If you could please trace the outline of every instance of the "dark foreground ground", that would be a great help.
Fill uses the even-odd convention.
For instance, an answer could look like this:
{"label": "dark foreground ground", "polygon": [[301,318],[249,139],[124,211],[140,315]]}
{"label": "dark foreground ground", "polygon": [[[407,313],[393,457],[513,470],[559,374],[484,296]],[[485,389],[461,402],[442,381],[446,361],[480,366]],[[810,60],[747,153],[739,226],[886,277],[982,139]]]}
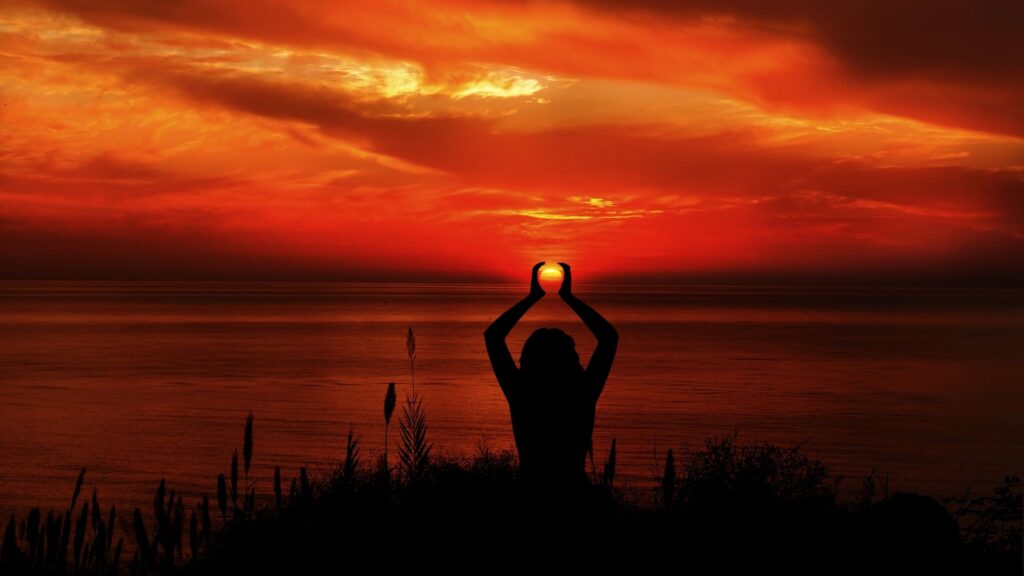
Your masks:
{"label": "dark foreground ground", "polygon": [[230,472],[219,477],[217,494],[188,505],[161,485],[154,496],[154,509],[127,514],[101,508],[96,499],[80,495],[81,478],[69,510],[45,514],[35,509],[27,518],[8,520],[0,553],[0,569],[6,573],[167,574],[370,572],[399,569],[492,572],[538,571],[558,568],[631,570],[636,572],[721,573],[782,569],[789,573],[844,574],[1022,574],[1021,485],[1016,477],[1008,477],[1003,486],[984,496],[943,501],[912,493],[887,494],[875,477],[861,479],[860,496],[845,502],[837,496],[838,482],[823,464],[794,449],[752,444],[738,445],[733,437],[708,440],[703,448],[679,459],[667,452],[664,476],[657,488],[624,491],[615,483],[615,457],[611,453],[587,492],[570,497],[527,492],[520,487],[513,453],[483,452],[471,458],[432,457],[423,445],[405,447],[390,470],[360,461],[358,442],[350,438],[348,453],[332,475],[312,480],[303,469],[295,479],[277,479],[273,495],[247,490],[244,475],[251,457],[251,431],[248,427],[241,463],[236,452]]}

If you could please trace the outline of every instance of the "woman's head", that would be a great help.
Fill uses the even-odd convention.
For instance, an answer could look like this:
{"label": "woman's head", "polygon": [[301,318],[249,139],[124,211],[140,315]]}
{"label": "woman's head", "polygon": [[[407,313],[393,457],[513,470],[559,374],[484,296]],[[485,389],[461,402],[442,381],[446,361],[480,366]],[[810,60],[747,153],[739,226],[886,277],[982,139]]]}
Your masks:
{"label": "woman's head", "polygon": [[524,373],[543,378],[554,378],[558,379],[579,376],[583,371],[573,338],[558,328],[539,328],[531,334],[524,344],[520,358],[520,368]]}

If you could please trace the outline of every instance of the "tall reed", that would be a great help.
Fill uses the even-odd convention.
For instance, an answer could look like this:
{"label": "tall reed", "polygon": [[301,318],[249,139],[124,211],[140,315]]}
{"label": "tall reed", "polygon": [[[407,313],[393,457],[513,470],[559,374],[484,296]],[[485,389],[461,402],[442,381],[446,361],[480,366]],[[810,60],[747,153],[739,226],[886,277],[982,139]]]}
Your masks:
{"label": "tall reed", "polygon": [[396,401],[395,382],[389,382],[386,393],[384,403],[385,431],[384,461],[383,469],[388,471],[388,434],[391,418],[395,409]]}
{"label": "tall reed", "polygon": [[604,466],[603,479],[602,477],[603,483],[609,487],[613,487],[616,470],[617,458],[617,449],[616,440],[613,436],[608,458]]}
{"label": "tall reed", "polygon": [[410,363],[411,373],[411,379],[413,394],[415,394],[415,370],[414,366],[416,354],[416,341],[411,325],[408,329],[406,342],[407,346],[407,351]]}
{"label": "tall reed", "polygon": [[666,510],[670,509],[675,499],[676,485],[677,481],[675,461],[673,451],[670,447],[667,452],[661,486],[663,505]]}
{"label": "tall reed", "polygon": [[412,394],[407,394],[400,421],[400,428],[402,443],[400,447],[400,460],[403,473],[408,480],[414,480],[420,476],[429,463],[429,455],[433,445],[426,440],[427,428],[426,413],[421,401],[415,390],[415,374],[416,344],[414,333],[410,325],[407,335],[407,351],[410,365],[412,384]]}
{"label": "tall reed", "polygon": [[247,516],[251,513],[253,504],[254,494],[250,492],[255,488],[251,488],[249,483],[248,478],[253,452],[253,423],[254,419],[253,414],[250,410],[247,417],[244,435],[243,452],[246,493],[245,494],[245,501],[243,507]]}
{"label": "tall reed", "polygon": [[359,438],[354,437],[354,433],[352,427],[350,426],[346,442],[346,451],[344,463],[342,469],[342,478],[347,483],[352,482],[360,465],[360,455]]}
{"label": "tall reed", "polygon": [[404,406],[400,426],[402,441],[400,452],[400,459],[405,476],[410,480],[418,478],[427,466],[432,446],[426,439],[427,430],[426,413],[421,399],[414,395],[408,397]]}

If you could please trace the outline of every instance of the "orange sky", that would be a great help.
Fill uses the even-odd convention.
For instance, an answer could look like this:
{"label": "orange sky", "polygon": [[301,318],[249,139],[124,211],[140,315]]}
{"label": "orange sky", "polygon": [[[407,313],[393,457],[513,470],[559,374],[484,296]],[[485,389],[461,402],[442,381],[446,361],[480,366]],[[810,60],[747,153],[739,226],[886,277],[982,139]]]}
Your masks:
{"label": "orange sky", "polygon": [[581,278],[776,281],[1020,281],[1024,276],[1024,55],[1018,35],[1024,4],[1014,0],[727,1],[464,2],[204,0],[6,1],[0,16],[0,279],[522,279],[537,259],[569,260]]}

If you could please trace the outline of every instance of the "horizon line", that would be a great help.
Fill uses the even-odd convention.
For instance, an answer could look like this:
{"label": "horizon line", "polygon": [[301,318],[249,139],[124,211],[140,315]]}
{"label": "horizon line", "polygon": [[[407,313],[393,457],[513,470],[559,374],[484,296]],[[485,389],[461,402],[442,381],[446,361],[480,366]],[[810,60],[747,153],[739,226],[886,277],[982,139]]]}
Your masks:
{"label": "horizon line", "polygon": [[[987,283],[974,280],[922,282],[853,282],[792,279],[775,282],[734,280],[730,281],[693,279],[681,280],[664,279],[632,281],[615,277],[583,282],[575,281],[575,287],[672,288],[700,287],[705,288],[830,288],[881,289],[961,289],[1024,290],[1024,282],[1017,280]],[[162,285],[173,284],[211,285],[316,285],[325,286],[338,285],[361,286],[478,286],[499,287],[528,286],[527,281],[500,280],[491,278],[471,279],[460,278],[444,279],[423,278],[403,280],[384,279],[380,280],[350,279],[219,279],[197,278],[146,279],[138,278],[88,278],[84,279],[66,278],[6,279],[0,278],[0,285],[57,284],[107,284]],[[550,295],[558,294],[556,290],[550,289],[545,292]]]}

